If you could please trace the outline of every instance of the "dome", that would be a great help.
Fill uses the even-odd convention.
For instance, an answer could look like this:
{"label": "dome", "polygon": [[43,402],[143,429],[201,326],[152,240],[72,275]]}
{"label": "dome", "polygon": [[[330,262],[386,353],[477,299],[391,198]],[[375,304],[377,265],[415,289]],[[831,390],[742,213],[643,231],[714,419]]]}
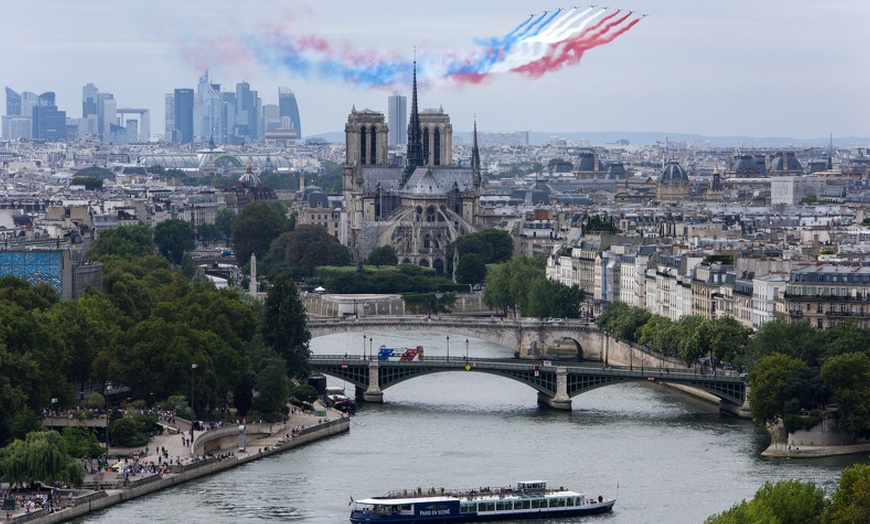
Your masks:
{"label": "dome", "polygon": [[803,167],[794,155],[793,153],[789,152],[783,153],[778,153],[771,159],[770,164],[769,171],[774,172],[797,171],[802,171]]}
{"label": "dome", "polygon": [[763,163],[761,166],[753,155],[740,155],[733,158],[729,171],[742,176],[749,176],[761,174],[764,172]]}
{"label": "dome", "polygon": [[689,179],[687,174],[677,161],[668,161],[660,175],[659,181],[662,183],[687,183]]}
{"label": "dome", "polygon": [[239,182],[243,184],[247,184],[254,187],[260,186],[260,182],[259,178],[253,171],[253,166],[250,162],[246,168],[245,173],[239,178]]}

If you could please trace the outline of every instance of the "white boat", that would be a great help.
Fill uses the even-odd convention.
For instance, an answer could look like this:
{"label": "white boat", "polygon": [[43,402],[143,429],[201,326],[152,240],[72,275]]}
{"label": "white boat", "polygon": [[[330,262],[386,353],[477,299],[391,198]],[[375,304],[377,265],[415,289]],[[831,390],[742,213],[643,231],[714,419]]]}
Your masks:
{"label": "white boat", "polygon": [[581,493],[561,488],[548,488],[546,481],[523,481],[512,487],[466,489],[460,490],[429,489],[426,493],[404,490],[390,492],[382,496],[352,501],[353,505],[349,521],[356,524],[373,523],[480,522],[513,519],[551,518],[595,514],[611,511],[617,499],[600,496],[589,497]]}

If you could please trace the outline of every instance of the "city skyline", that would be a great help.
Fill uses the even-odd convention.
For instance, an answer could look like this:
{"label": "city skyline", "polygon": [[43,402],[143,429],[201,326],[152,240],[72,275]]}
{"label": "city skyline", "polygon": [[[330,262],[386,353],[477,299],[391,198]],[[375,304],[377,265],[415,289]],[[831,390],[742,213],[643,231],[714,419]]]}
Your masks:
{"label": "city skyline", "polygon": [[[861,25],[870,16],[870,7],[853,2],[826,3],[823,9],[807,2],[771,2],[759,6],[743,0],[726,4],[684,5],[675,0],[648,2],[626,0],[610,8],[650,15],[610,43],[588,50],[577,64],[534,78],[516,72],[496,75],[476,84],[423,87],[420,93],[421,108],[443,107],[459,130],[470,129],[476,113],[481,131],[653,131],[712,135],[782,136],[799,138],[870,136],[870,112],[862,86],[868,75],[861,66],[870,42]],[[164,96],[178,88],[193,88],[206,67],[213,81],[227,88],[244,81],[259,92],[264,104],[277,104],[280,85],[294,90],[307,136],[340,131],[352,106],[383,111],[393,88],[408,92],[408,84],[373,88],[340,82],[315,74],[301,75],[276,62],[267,64],[262,57],[234,56],[238,48],[216,46],[215,41],[243,40],[248,35],[265,32],[269,23],[283,35],[315,34],[334,47],[408,59],[415,47],[422,53],[464,52],[475,47],[475,39],[503,35],[528,17],[559,6],[509,0],[497,8],[446,0],[421,17],[401,4],[388,2],[374,11],[362,5],[342,4],[340,10],[314,3],[252,1],[243,5],[195,0],[176,6],[166,0],[106,4],[92,0],[71,5],[57,0],[45,0],[37,10],[18,4],[5,11],[15,22],[0,37],[0,70],[4,71],[3,83],[16,91],[55,92],[57,107],[73,118],[80,117],[82,86],[92,83],[115,95],[121,106],[150,108],[152,130],[163,130]],[[102,16],[97,21],[88,5],[99,6]]]}

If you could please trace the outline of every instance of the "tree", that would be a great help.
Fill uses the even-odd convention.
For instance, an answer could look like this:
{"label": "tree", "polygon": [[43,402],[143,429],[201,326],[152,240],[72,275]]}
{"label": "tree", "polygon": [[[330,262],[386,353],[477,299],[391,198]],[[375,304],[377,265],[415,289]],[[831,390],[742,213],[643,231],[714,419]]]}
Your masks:
{"label": "tree", "polygon": [[268,292],[265,303],[264,315],[261,329],[265,343],[273,348],[275,352],[285,360],[289,372],[294,376],[303,376],[307,374],[310,355],[309,343],[311,335],[307,328],[305,310],[298,294],[297,286],[283,276],[279,276]]}
{"label": "tree", "polygon": [[736,358],[745,354],[752,331],[742,325],[733,317],[728,314],[710,323],[707,334],[709,347],[712,354],[712,363],[715,367],[722,362],[733,362]]}
{"label": "tree", "polygon": [[316,266],[342,266],[350,264],[350,251],[344,246],[323,227],[315,225],[301,225],[293,231],[284,233],[273,242],[263,260],[264,264],[264,272],[273,277],[285,272],[296,278],[312,276]]}
{"label": "tree", "polygon": [[679,356],[678,348],[680,336],[676,323],[665,317],[658,315],[654,315],[638,330],[639,336],[637,341],[641,344],[648,345],[652,350],[668,356]]}
{"label": "tree", "polygon": [[805,362],[783,354],[776,353],[762,358],[750,375],[750,389],[749,398],[753,420],[758,424],[765,425],[774,422],[784,414],[786,398],[785,392],[787,384],[794,373],[807,367]]}
{"label": "tree", "polygon": [[290,391],[290,381],[287,375],[286,363],[280,359],[273,359],[256,375],[255,384],[257,394],[254,398],[254,408],[263,415],[271,414],[286,415]]}
{"label": "tree", "polygon": [[152,231],[150,227],[142,225],[136,226],[125,226],[107,229],[100,232],[88,253],[89,258],[93,259],[102,260],[109,256],[116,256],[129,259],[152,254],[154,249]]}
{"label": "tree", "polygon": [[256,202],[246,205],[233,222],[232,229],[232,239],[236,257],[240,264],[245,265],[249,263],[252,254],[256,254],[258,259],[262,259],[268,250],[272,242],[288,229],[285,217],[273,206],[265,202]]}
{"label": "tree", "polygon": [[12,484],[30,485],[36,482],[40,482],[46,485],[50,485],[57,481],[63,482],[79,488],[83,484],[84,476],[84,470],[76,459],[69,456],[64,439],[55,431],[30,432],[24,440],[17,440],[5,448],[0,449],[0,477]]}
{"label": "tree", "polygon": [[870,465],[864,464],[857,464],[844,470],[842,474],[838,485],[832,497],[828,514],[828,521],[832,524],[853,524],[870,522]]}
{"label": "tree", "polygon": [[532,286],[529,299],[529,315],[539,318],[552,317],[578,318],[580,314],[580,306],[583,300],[584,294],[578,285],[568,286],[560,282],[546,278],[535,280]]}
{"label": "tree", "polygon": [[398,264],[398,258],[394,248],[388,244],[374,249],[369,255],[367,262],[368,264],[376,266],[394,266]]}
{"label": "tree", "polygon": [[838,426],[842,429],[856,434],[865,435],[870,434],[870,358],[864,353],[855,352],[836,356],[828,359],[821,369],[821,377],[825,384],[832,392],[832,399],[837,405]]}
{"label": "tree", "polygon": [[225,242],[229,242],[231,240],[233,232],[233,227],[236,217],[236,213],[230,209],[220,209],[216,215],[214,225]]}
{"label": "tree", "polygon": [[691,365],[701,357],[710,353],[709,334],[709,322],[700,315],[688,315],[680,318],[677,322],[677,328],[679,332],[679,337],[678,349],[680,358],[688,365]]}
{"label": "tree", "polygon": [[456,281],[463,284],[477,285],[482,283],[486,276],[486,265],[478,255],[472,253],[464,256],[460,259],[456,269]]}
{"label": "tree", "polygon": [[86,190],[101,190],[103,187],[103,179],[94,177],[77,177],[70,180],[70,185],[79,185],[84,186]]}
{"label": "tree", "polygon": [[706,524],[757,523],[763,522],[768,523],[821,524],[824,520],[826,508],[825,491],[811,482],[798,480],[783,480],[773,483],[767,482],[758,490],[751,501],[744,501],[728,510],[706,520]]}
{"label": "tree", "polygon": [[236,409],[238,416],[245,417],[253,405],[253,390],[254,384],[252,376],[248,373],[243,373],[236,385],[233,391],[233,405]]}
{"label": "tree", "polygon": [[507,314],[508,309],[512,308],[514,304],[510,290],[510,269],[506,263],[495,265],[489,268],[484,281],[485,285],[483,299],[487,306],[498,311],[503,315]]}
{"label": "tree", "polygon": [[171,262],[175,266],[181,264],[185,252],[193,250],[196,246],[193,236],[193,231],[191,225],[187,222],[177,219],[171,219],[159,223],[154,229],[154,240],[159,252]]}
{"label": "tree", "polygon": [[824,345],[821,341],[823,333],[813,328],[809,321],[802,321],[790,323],[780,319],[763,324],[748,345],[746,356],[739,360],[744,367],[751,369],[766,355],[777,353],[791,356],[806,361],[809,365],[817,366],[819,358],[824,349]]}

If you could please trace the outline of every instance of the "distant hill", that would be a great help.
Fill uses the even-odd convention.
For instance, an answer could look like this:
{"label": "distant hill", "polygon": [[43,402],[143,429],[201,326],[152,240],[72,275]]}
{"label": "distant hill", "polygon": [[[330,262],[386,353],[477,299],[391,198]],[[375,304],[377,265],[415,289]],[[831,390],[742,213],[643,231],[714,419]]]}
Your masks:
{"label": "distant hill", "polygon": [[[589,140],[592,145],[602,145],[615,144],[620,140],[626,140],[633,145],[648,145],[667,142],[690,143],[700,147],[708,144],[712,147],[827,147],[830,141],[830,137],[824,137],[805,139],[786,137],[717,136],[710,136],[695,134],[656,132],[529,132],[530,145],[545,145],[550,137],[555,136],[571,141]],[[833,141],[835,147],[851,147],[870,146],[870,137],[838,137],[834,136]],[[344,132],[331,132],[313,136],[322,138],[331,143],[342,143],[345,139]],[[471,142],[471,131],[467,132],[455,132],[453,137],[460,141]]]}

